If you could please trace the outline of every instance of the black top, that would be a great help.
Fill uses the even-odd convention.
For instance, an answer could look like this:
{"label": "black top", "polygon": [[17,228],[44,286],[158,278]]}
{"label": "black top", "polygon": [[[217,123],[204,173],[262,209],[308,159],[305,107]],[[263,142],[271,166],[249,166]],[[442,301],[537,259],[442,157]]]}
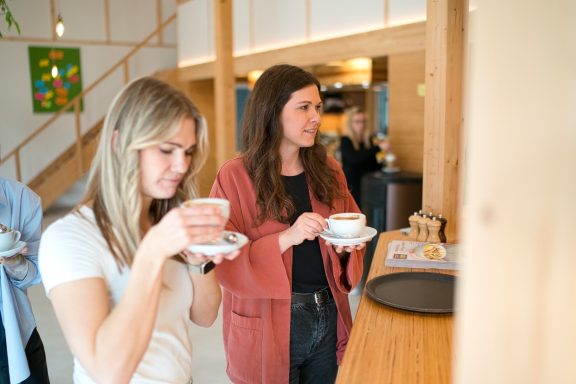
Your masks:
{"label": "black top", "polygon": [[[301,293],[311,293],[328,286],[318,239],[313,240],[305,240],[300,244],[293,247],[292,286],[292,292]],[[305,212],[311,212],[312,210],[305,173],[294,176],[281,176],[287,193],[295,205],[296,209],[295,214],[290,219],[291,226],[301,214]]]}
{"label": "black top", "polygon": [[361,142],[358,150],[355,149],[351,140],[349,137],[343,136],[341,140],[340,148],[342,161],[342,165],[349,189],[358,206],[360,206],[361,200],[361,179],[364,174],[378,170],[382,166],[377,162],[376,155],[380,150],[378,146],[373,146],[369,148],[365,148],[364,143]]}

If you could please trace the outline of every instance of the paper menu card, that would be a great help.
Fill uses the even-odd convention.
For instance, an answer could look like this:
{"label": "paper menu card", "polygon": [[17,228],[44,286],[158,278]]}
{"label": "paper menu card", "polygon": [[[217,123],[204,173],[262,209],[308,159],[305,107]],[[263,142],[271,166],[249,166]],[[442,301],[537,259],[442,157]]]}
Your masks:
{"label": "paper menu card", "polygon": [[443,269],[454,270],[459,269],[459,261],[458,248],[457,244],[442,244],[447,252],[445,258],[438,260],[431,260],[422,255],[422,247],[428,242],[406,241],[395,240],[389,243],[385,263],[386,266],[391,267],[417,268],[436,269]]}

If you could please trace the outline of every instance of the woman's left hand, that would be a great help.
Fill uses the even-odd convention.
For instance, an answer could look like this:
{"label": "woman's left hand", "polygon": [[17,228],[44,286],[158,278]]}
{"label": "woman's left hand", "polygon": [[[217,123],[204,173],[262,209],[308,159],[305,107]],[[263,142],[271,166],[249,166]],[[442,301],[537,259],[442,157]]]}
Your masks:
{"label": "woman's left hand", "polygon": [[355,245],[344,246],[342,245],[335,245],[331,243],[328,241],[326,241],[326,245],[328,246],[332,245],[337,253],[340,254],[344,252],[350,253],[356,250],[360,250],[365,248],[366,244],[367,243],[362,243]]}

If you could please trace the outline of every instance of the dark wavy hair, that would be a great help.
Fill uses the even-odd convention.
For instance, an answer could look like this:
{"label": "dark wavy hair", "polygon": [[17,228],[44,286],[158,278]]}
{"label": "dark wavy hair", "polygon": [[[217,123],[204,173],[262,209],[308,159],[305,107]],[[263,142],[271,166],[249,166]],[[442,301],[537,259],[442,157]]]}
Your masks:
{"label": "dark wavy hair", "polygon": [[[311,85],[316,86],[320,93],[320,84],[312,74],[296,66],[284,64],[271,67],[265,71],[257,81],[246,104],[242,127],[242,136],[244,163],[255,187],[257,204],[260,210],[256,225],[267,219],[273,219],[287,224],[297,209],[284,188],[281,176],[281,160],[279,149],[283,136],[283,131],[280,120],[282,110],[294,92]],[[319,142],[317,135],[313,146],[300,149],[300,156],[308,182],[316,199],[332,208],[334,200],[344,196],[339,189],[336,170],[328,165],[326,149]]]}

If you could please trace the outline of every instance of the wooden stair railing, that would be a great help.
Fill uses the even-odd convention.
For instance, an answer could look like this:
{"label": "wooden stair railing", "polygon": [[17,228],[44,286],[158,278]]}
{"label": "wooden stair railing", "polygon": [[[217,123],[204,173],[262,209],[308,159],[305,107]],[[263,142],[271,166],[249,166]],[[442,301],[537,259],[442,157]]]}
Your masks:
{"label": "wooden stair railing", "polygon": [[75,131],[76,135],[75,144],[66,150],[29,182],[29,187],[41,196],[43,208],[48,207],[63,193],[78,180],[82,177],[89,167],[95,151],[98,135],[102,126],[103,119],[83,135],[81,130],[80,107],[81,100],[118,69],[122,67],[124,84],[130,82],[129,65],[129,59],[141,49],[148,44],[150,40],[160,33],[171,23],[176,19],[177,13],[169,17],[142,41],[102,75],[68,103],[41,126],[32,133],[4,157],[0,159],[0,165],[14,158],[16,179],[22,181],[22,173],[20,161],[20,154],[23,148],[30,143],[41,133],[53,126],[69,109],[74,108],[75,120]]}
{"label": "wooden stair railing", "polygon": [[[54,203],[57,199],[77,182],[88,170],[97,148],[101,130],[104,120],[103,118],[91,128],[91,129],[82,136],[81,145],[81,150],[79,151],[76,144],[70,146],[53,161],[40,173],[28,183],[28,186],[37,193],[41,197],[43,210]],[[78,164],[82,164],[82,169],[78,168]]]}

